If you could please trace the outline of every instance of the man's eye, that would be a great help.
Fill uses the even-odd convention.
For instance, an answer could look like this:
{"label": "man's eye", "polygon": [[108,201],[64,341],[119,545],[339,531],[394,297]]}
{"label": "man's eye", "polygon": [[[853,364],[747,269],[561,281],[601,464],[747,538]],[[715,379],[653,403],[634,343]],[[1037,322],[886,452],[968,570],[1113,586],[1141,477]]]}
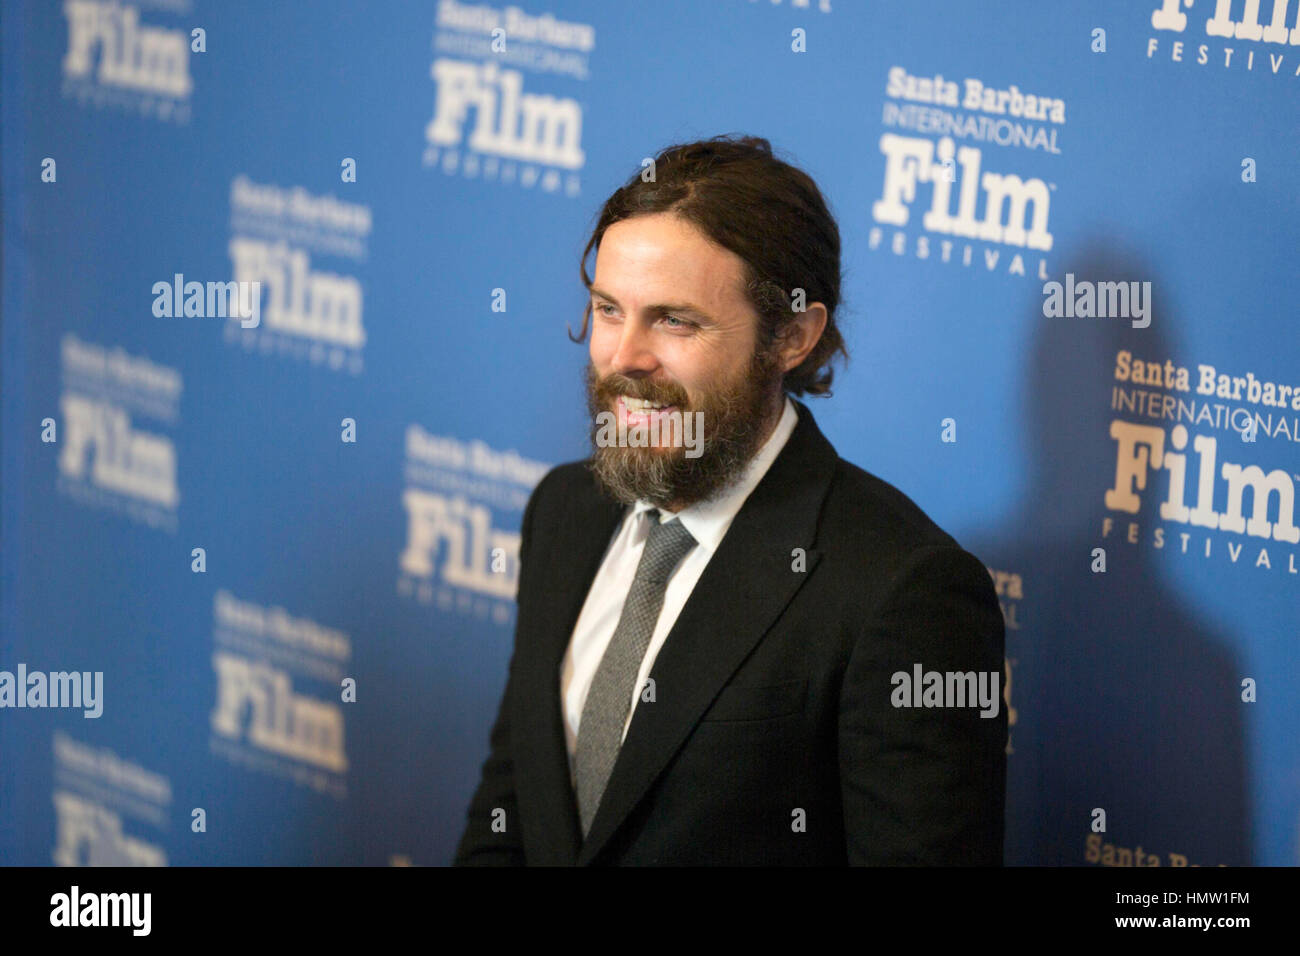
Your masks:
{"label": "man's eye", "polygon": [[688,328],[693,326],[695,324],[672,315],[667,315],[664,318],[665,322],[677,323],[671,327],[675,328]]}
{"label": "man's eye", "polygon": [[601,303],[596,305],[596,309],[603,315],[609,316],[608,315],[612,314],[603,310],[609,309],[613,309],[614,307],[607,303]]}

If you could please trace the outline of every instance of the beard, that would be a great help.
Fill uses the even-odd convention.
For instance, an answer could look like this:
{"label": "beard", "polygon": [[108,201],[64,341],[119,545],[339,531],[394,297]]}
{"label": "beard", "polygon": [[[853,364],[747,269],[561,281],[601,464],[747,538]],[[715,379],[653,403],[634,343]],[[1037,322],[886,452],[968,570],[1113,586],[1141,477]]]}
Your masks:
{"label": "beard", "polygon": [[[614,373],[599,380],[590,361],[586,370],[587,402],[592,421],[592,456],[589,467],[604,493],[626,505],[643,499],[663,509],[674,503],[681,507],[711,498],[736,481],[759,448],[768,419],[770,396],[779,391],[776,352],[759,346],[739,378],[703,393],[698,403],[689,405],[684,390],[674,383],[660,385]],[[622,447],[598,443],[597,414],[614,411],[620,395],[673,405],[685,422],[687,414],[702,413],[695,438],[700,444],[698,457],[686,457],[687,449],[680,440],[667,447]],[[675,429],[665,426],[660,434],[673,437]]]}

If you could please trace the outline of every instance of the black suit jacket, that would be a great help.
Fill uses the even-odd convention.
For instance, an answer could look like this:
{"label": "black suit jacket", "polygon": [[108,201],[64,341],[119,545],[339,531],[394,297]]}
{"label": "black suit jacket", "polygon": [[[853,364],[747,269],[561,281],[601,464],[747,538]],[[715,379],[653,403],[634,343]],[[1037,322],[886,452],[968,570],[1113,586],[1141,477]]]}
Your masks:
{"label": "black suit jacket", "polygon": [[748,865],[949,864],[1001,865],[1004,831],[1006,712],[999,687],[997,717],[979,717],[979,708],[895,708],[891,675],[921,664],[924,670],[1002,673],[1005,631],[988,571],[896,488],[839,458],[802,403],[796,402],[799,421],[787,444],[742,507],[694,588],[652,667],[657,700],[638,704],[587,839],[583,840],[568,768],[560,701],[560,669],[576,620],[624,509],[601,494],[583,461],[557,466],[535,488],[523,517],[516,639],[506,686],[455,863],[485,865],[717,864]]}

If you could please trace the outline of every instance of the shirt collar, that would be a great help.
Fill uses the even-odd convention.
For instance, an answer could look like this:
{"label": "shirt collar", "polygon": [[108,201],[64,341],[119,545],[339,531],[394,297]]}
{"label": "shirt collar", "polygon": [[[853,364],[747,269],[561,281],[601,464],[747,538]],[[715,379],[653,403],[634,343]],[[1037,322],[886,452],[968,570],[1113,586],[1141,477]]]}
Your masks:
{"label": "shirt collar", "polygon": [[[676,516],[699,544],[703,546],[710,556],[717,548],[734,518],[749,495],[762,479],[787,442],[797,423],[798,416],[793,404],[787,395],[781,417],[776,426],[763,445],[750,461],[739,479],[713,498],[693,503],[674,515],[663,509],[666,521]],[[634,505],[633,520],[639,522],[645,512],[653,510],[657,506],[639,499]]]}

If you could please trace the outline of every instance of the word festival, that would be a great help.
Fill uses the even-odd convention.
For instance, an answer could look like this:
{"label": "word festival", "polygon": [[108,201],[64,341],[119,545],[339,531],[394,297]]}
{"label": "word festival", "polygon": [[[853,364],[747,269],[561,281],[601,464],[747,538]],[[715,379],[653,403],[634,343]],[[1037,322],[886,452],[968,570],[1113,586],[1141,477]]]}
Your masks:
{"label": "word festival", "polygon": [[[1202,18],[1198,28],[1185,8],[1193,7],[1191,0],[1160,0],[1160,4],[1150,17],[1151,28],[1166,35],[1169,60],[1173,62],[1194,62],[1198,65],[1221,64],[1222,69],[1256,71],[1256,52],[1260,54],[1260,72],[1278,75],[1300,76],[1300,9],[1288,17],[1290,0],[1242,0],[1214,0],[1213,6],[1206,0],[1197,8]],[[1160,47],[1160,37],[1151,35],[1147,42],[1147,58],[1152,59]],[[1214,43],[1195,43],[1201,36],[1211,39]],[[1240,20],[1233,20],[1234,7],[1242,15]],[[1195,60],[1190,48],[1195,45]]]}

